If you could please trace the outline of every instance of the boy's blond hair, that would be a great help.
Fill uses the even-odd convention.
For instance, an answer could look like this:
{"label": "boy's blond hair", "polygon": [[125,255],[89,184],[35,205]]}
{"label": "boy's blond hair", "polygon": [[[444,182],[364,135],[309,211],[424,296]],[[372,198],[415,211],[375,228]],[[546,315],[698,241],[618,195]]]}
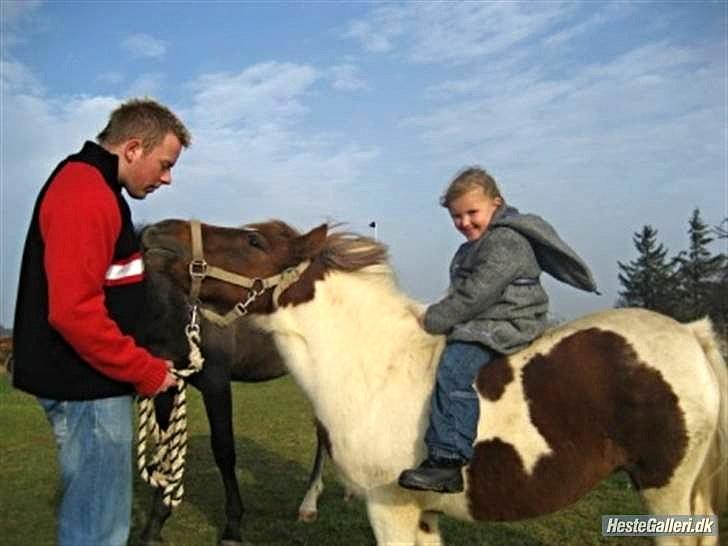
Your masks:
{"label": "boy's blond hair", "polygon": [[162,142],[167,134],[172,133],[178,138],[183,147],[187,148],[191,140],[190,133],[177,116],[165,106],[149,98],[142,99],[131,99],[125,102],[113,111],[106,126],[97,136],[98,144],[112,146],[117,145],[131,138],[140,138],[145,154]]}
{"label": "boy's blond hair", "polygon": [[471,166],[460,171],[450,183],[440,199],[440,203],[444,208],[449,208],[450,203],[464,194],[476,188],[481,188],[486,196],[492,199],[499,199],[504,201],[497,184],[494,178],[483,168],[476,166]]}

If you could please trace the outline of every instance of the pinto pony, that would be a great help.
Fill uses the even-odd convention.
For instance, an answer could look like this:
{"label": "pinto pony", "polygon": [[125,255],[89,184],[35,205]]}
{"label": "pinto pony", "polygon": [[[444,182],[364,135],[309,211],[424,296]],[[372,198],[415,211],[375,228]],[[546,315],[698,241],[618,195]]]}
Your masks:
{"label": "pinto pony", "polygon": [[[436,368],[445,338],[426,334],[416,322],[421,307],[398,289],[383,246],[368,237],[329,232],[325,225],[302,235],[284,223],[276,221],[236,229],[202,225],[201,236],[209,264],[233,274],[234,280],[204,279],[200,292],[202,308],[221,314],[243,301],[256,326],[271,334],[293,376],[312,403],[317,419],[325,430],[327,448],[343,483],[366,502],[370,522],[378,544],[442,544],[437,522],[440,513],[471,521],[510,521],[551,513],[573,503],[618,469],[628,472],[649,514],[718,514],[725,508],[728,485],[728,378],[708,319],[684,325],[646,309],[622,309],[600,312],[552,329],[523,351],[497,359],[482,369],[476,379],[481,415],[472,462],[464,469],[465,492],[451,495],[401,489],[396,483],[401,470],[416,466],[425,456],[424,438]],[[144,232],[144,246],[168,249],[178,263],[170,270],[172,284],[183,294],[189,289],[190,223],[167,219]],[[717,544],[717,537],[656,537],[657,544]],[[287,277],[285,287],[267,281]]]}

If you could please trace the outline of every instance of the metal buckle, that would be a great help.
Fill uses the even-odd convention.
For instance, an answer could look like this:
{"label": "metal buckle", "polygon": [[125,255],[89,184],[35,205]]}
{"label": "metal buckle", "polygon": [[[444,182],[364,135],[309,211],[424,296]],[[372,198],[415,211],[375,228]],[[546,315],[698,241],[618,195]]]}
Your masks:
{"label": "metal buckle", "polygon": [[208,263],[203,259],[201,260],[192,260],[189,265],[189,275],[194,278],[203,278],[207,275]]}

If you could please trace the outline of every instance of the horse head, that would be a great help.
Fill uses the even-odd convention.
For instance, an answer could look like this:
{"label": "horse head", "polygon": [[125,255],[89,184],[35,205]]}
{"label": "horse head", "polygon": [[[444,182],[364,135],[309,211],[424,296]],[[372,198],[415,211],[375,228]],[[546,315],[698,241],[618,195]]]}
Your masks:
{"label": "horse head", "polygon": [[179,220],[166,220],[146,228],[141,235],[146,265],[152,277],[160,275],[180,293],[186,294],[188,302],[193,305],[199,303],[209,313],[208,318],[220,317],[219,313],[239,311],[229,319],[223,318],[223,324],[248,313],[259,314],[272,313],[277,306],[296,305],[312,299],[315,291],[315,281],[323,278],[328,271],[334,269],[350,271],[385,262],[387,254],[384,246],[369,238],[345,233],[330,234],[326,223],[303,234],[282,221],[274,220],[269,222],[249,224],[239,228],[221,227]]}
{"label": "horse head", "polygon": [[[147,300],[147,311],[140,327],[140,341],[153,352],[179,362],[185,361],[189,350],[185,333],[195,301],[190,299],[192,248],[190,222],[179,220],[166,220],[144,227],[140,236],[144,254]],[[219,361],[229,368],[232,380],[245,381],[265,380],[285,374],[285,369],[280,356],[268,334],[257,329],[248,321],[237,321],[232,328],[221,328],[208,321],[202,321],[202,349],[208,362]],[[301,237],[293,229],[280,222],[270,229],[256,230],[252,227],[236,229],[201,225],[205,257],[211,267],[219,267],[237,274],[264,275],[278,267],[279,255],[265,250],[272,248],[274,239],[276,248],[286,249],[283,243],[288,239]],[[223,311],[234,306],[241,298],[245,299],[249,293],[248,289],[211,278],[201,283],[198,299],[212,310]],[[270,294],[265,294],[255,300],[255,312],[264,312],[270,305]],[[268,257],[270,263],[264,263],[260,256]]]}

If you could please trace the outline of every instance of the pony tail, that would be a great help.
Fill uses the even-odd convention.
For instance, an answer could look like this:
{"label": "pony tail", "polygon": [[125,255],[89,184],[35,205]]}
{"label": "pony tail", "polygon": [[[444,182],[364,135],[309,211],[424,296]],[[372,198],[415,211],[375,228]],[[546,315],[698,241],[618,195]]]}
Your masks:
{"label": "pony tail", "polygon": [[720,351],[711,322],[707,317],[702,320],[686,324],[701,346],[715,378],[718,387],[720,404],[717,425],[710,448],[694,486],[691,500],[694,502],[698,497],[702,497],[711,502],[714,513],[720,515],[728,506],[728,370],[724,359]]}

